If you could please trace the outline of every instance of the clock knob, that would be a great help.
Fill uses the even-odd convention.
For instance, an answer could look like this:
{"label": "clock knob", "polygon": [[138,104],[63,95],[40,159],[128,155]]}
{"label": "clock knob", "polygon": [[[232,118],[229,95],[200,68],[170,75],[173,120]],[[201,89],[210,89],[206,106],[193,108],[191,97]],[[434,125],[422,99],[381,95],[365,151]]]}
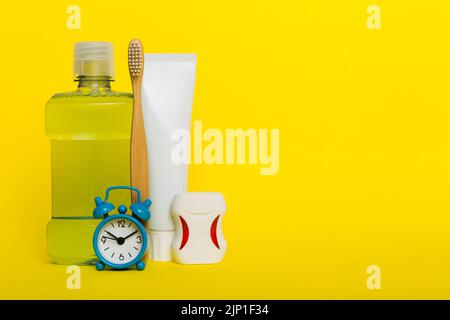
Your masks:
{"label": "clock knob", "polygon": [[113,204],[106,202],[103,201],[100,197],[96,197],[95,200],[96,207],[95,208],[93,212],[94,217],[98,219],[103,217],[105,216],[111,211],[115,208]]}
{"label": "clock knob", "polygon": [[127,207],[124,205],[120,205],[118,209],[118,212],[122,214],[125,214],[127,211]]}
{"label": "clock knob", "polygon": [[145,221],[148,221],[150,218],[150,213],[149,208],[152,203],[150,199],[146,199],[143,203],[135,203],[130,206],[132,213],[141,219]]}

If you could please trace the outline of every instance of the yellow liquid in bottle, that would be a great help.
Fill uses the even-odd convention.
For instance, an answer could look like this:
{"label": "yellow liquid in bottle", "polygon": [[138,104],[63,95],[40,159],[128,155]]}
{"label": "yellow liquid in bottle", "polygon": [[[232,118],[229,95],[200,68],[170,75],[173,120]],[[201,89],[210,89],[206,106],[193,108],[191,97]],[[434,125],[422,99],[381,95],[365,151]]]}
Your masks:
{"label": "yellow liquid in bottle", "polygon": [[[88,264],[96,260],[92,242],[93,233],[100,220],[93,219],[94,199],[97,195],[104,198],[105,191],[109,186],[130,184],[130,139],[132,112],[132,94],[109,91],[98,93],[75,92],[55,95],[46,105],[46,131],[51,140],[52,178],[52,218],[47,227],[47,251],[53,261],[59,264]],[[128,206],[131,200],[129,191],[118,191],[111,194],[110,202],[117,206],[123,204]]]}

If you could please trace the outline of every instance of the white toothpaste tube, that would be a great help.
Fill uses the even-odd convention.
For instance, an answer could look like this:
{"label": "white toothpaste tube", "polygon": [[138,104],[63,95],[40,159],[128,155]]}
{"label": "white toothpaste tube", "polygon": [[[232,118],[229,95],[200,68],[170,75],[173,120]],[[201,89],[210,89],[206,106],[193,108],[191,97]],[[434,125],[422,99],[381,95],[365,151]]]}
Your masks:
{"label": "white toothpaste tube", "polygon": [[156,261],[171,261],[171,245],[175,230],[171,215],[171,204],[176,194],[187,192],[187,164],[177,164],[172,161],[171,156],[173,143],[171,134],[178,129],[190,130],[190,126],[196,71],[196,54],[145,54],[144,71],[142,87],[142,104],[148,151],[149,171],[150,197],[153,203],[151,211],[152,215],[149,224],[149,258]]}

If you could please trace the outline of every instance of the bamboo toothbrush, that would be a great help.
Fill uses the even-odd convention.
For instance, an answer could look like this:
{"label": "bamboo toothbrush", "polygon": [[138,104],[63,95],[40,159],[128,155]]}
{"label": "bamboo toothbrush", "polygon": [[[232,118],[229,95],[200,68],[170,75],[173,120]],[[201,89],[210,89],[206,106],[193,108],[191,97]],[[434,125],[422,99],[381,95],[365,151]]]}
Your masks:
{"label": "bamboo toothbrush", "polygon": [[[143,200],[149,198],[148,157],[144,123],[142,110],[141,95],[141,90],[144,67],[144,55],[143,46],[140,40],[134,39],[129,43],[128,60],[129,71],[132,83],[133,95],[133,114],[132,121],[131,144],[131,185],[139,189],[141,192]],[[136,193],[132,193],[132,203],[138,202]]]}

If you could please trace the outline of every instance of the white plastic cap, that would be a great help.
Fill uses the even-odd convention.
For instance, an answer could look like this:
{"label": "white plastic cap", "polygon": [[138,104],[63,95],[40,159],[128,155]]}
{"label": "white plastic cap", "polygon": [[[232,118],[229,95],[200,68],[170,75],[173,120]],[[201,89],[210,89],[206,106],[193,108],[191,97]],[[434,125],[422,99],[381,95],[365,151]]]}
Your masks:
{"label": "white plastic cap", "polygon": [[82,76],[109,76],[112,80],[114,77],[114,53],[113,44],[109,42],[76,42],[74,48],[74,80]]}
{"label": "white plastic cap", "polygon": [[149,258],[154,261],[172,261],[171,247],[175,231],[155,231],[151,230],[147,232],[149,237],[148,254]]}

